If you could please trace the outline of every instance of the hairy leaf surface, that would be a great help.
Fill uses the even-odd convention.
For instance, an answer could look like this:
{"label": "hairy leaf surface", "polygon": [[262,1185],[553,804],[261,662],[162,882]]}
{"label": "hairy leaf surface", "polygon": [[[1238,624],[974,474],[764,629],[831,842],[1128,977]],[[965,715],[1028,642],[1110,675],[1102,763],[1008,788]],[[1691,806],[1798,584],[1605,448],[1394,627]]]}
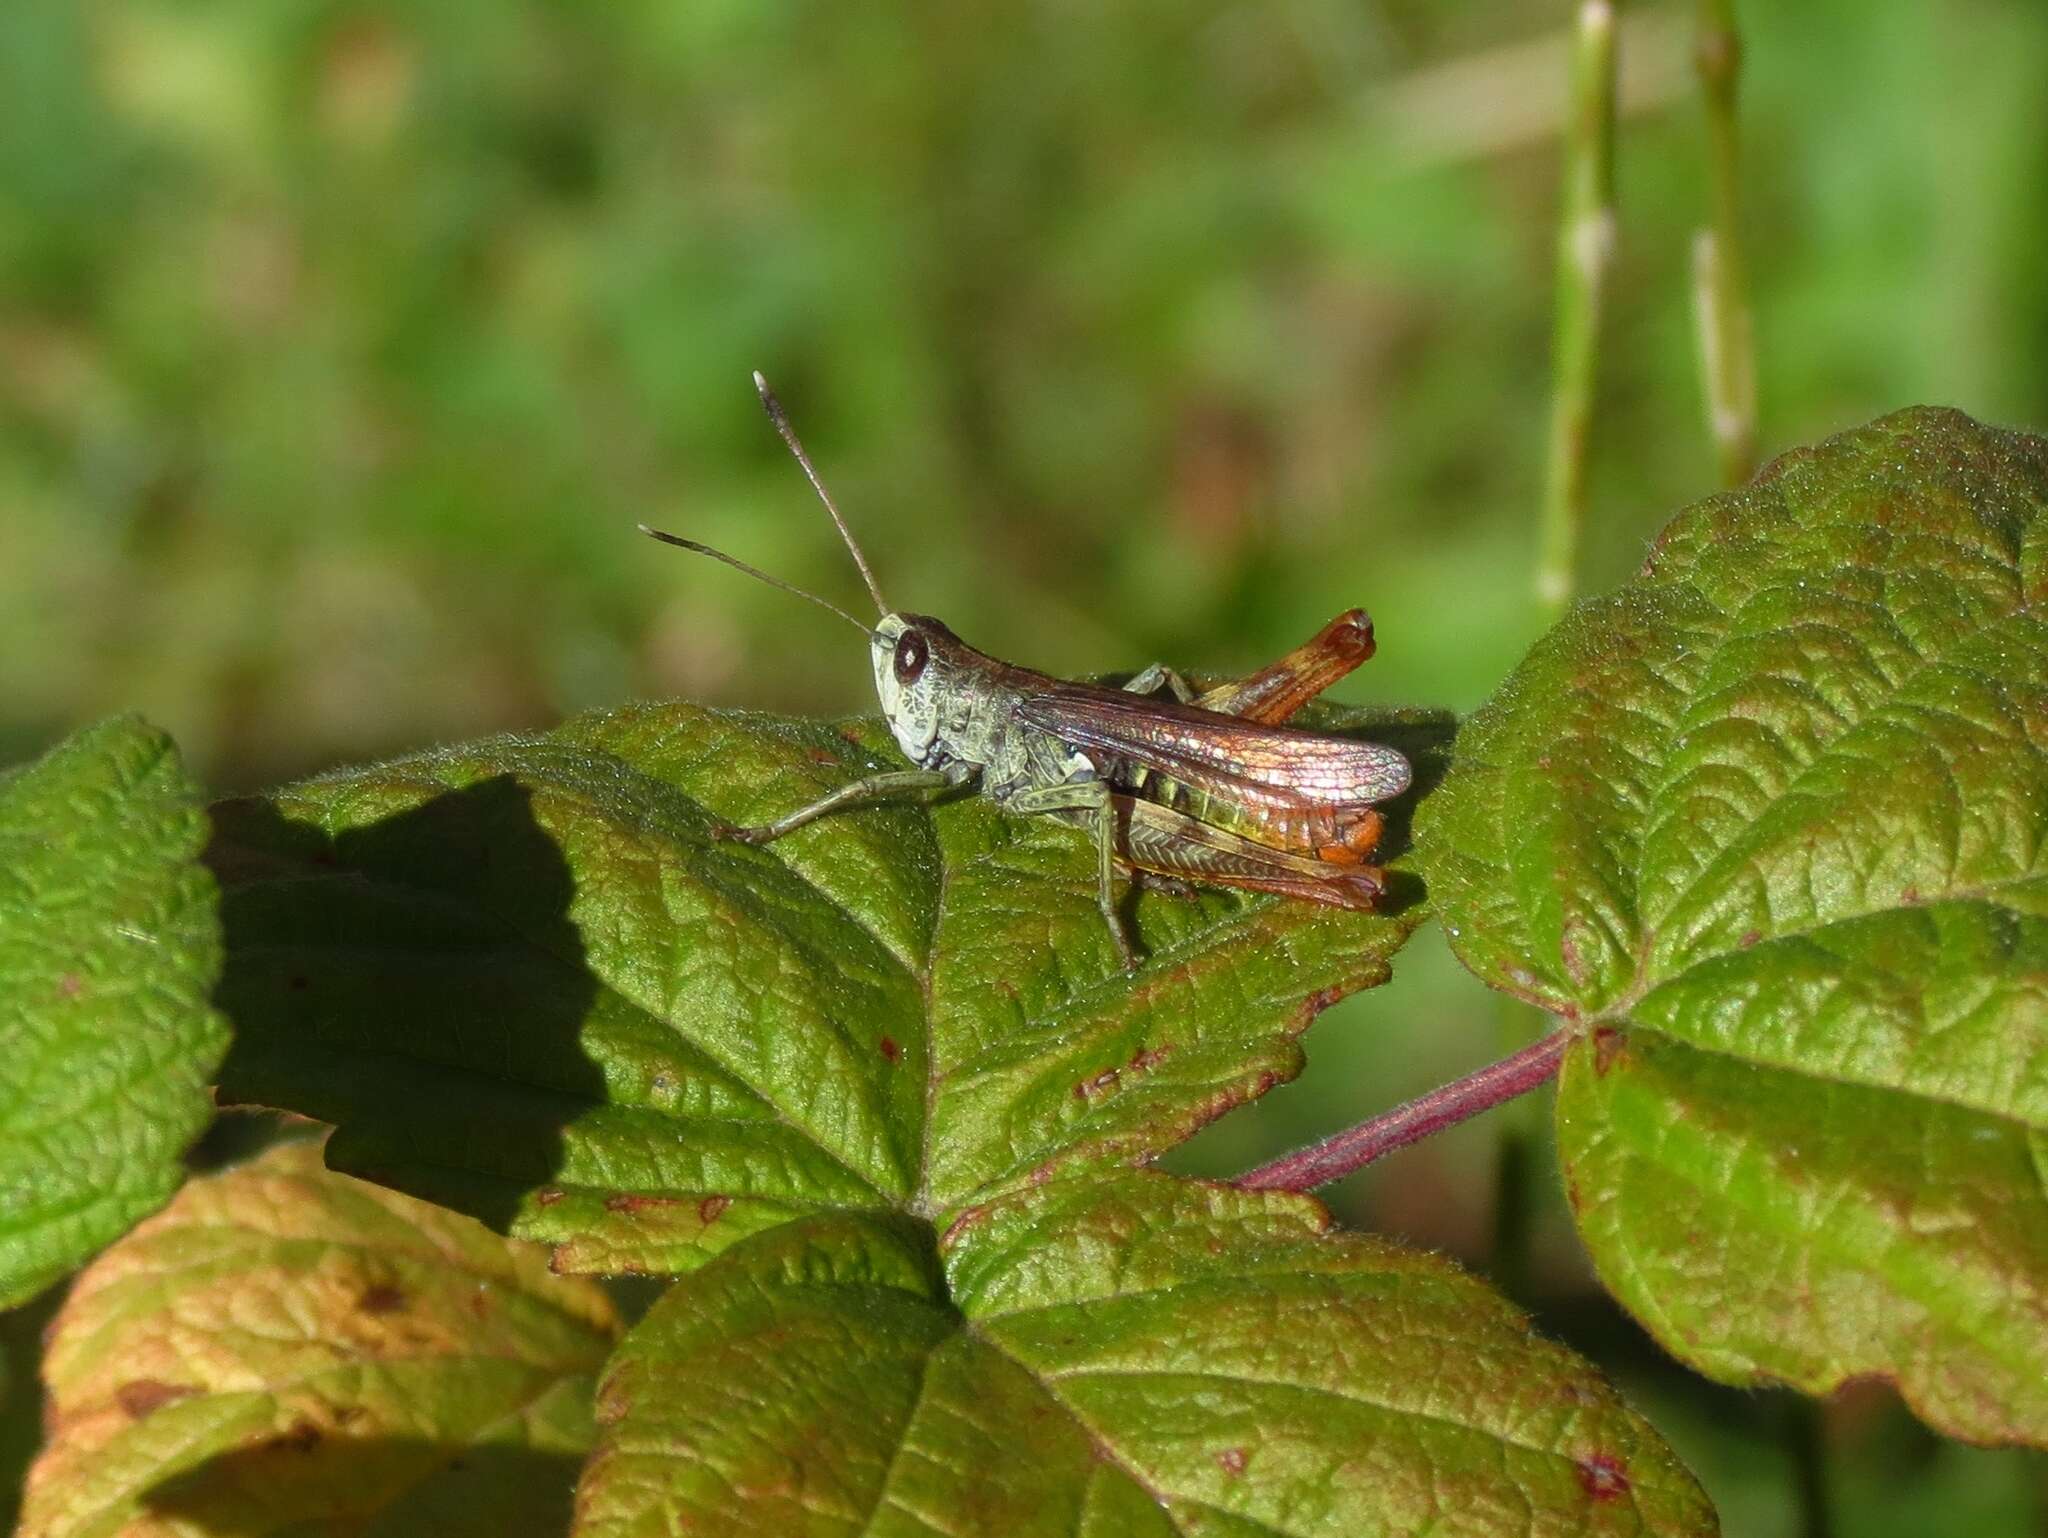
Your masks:
{"label": "hairy leaf surface", "polygon": [[1640,577],[1613,596],[1581,604],[1466,727],[1452,773],[1424,816],[1425,865],[1454,948],[1476,973],[1576,1024],[1558,1101],[1560,1145],[1581,1230],[1607,1283],[1678,1355],[1727,1382],[1779,1378],[1816,1393],[1863,1375],[1889,1377],[1933,1425],[1976,1440],[2048,1440],[2048,1220],[2038,1143],[2048,1124],[2048,442],[1917,409],[1782,458],[1748,489],[1692,507],[1668,526]]}
{"label": "hairy leaf surface", "polygon": [[934,1252],[929,1232],[903,1218],[832,1215],[803,1220],[739,1244],[675,1287],[629,1336],[600,1388],[601,1439],[578,1496],[579,1538],[647,1532],[926,1535],[937,1532],[1115,1538],[1181,1534],[1288,1535],[1696,1534],[1715,1530],[1698,1486],[1587,1364],[1536,1337],[1512,1306],[1444,1261],[1364,1237],[1334,1235],[1314,1200],[1130,1173],[1042,1186],[963,1213]]}
{"label": "hairy leaf surface", "polygon": [[[228,889],[229,970],[223,994],[239,1029],[223,1092],[337,1122],[333,1162],[555,1244],[564,1269],[684,1271],[746,1235],[821,1210],[903,1211],[928,1218],[1047,1169],[1146,1159],[1299,1070],[1298,1035],[1321,1006],[1387,976],[1387,960],[1420,918],[1414,882],[1402,879],[1387,913],[1358,914],[1272,899],[1144,894],[1135,905],[1147,961],[1125,975],[1094,901],[1094,855],[1085,834],[962,798],[935,808],[881,807],[830,817],[766,848],[713,839],[716,820],[763,821],[893,761],[874,722],[842,726],[664,705],[582,718],[544,736],[493,741],[338,776],[219,811],[214,860]],[[1426,774],[1440,723],[1355,721],[1415,752]]]}
{"label": "hairy leaf surface", "polygon": [[207,827],[198,795],[168,737],[133,718],[119,718],[79,733],[40,760],[0,777],[0,1308],[18,1303],[59,1278],[168,1199],[182,1178],[181,1155],[212,1115],[206,1085],[227,1044],[226,1024],[207,1002],[220,966],[221,940],[214,882],[198,862]]}
{"label": "hairy leaf surface", "polygon": [[562,1532],[579,1462],[590,1441],[592,1381],[618,1333],[612,1307],[592,1282],[549,1275],[544,1250],[500,1239],[469,1219],[324,1170],[317,1144],[297,1142],[224,1174],[194,1179],[168,1209],[111,1249],[81,1276],[53,1326],[44,1366],[51,1396],[47,1446],[31,1472],[21,1538],[231,1534],[546,1535]]}

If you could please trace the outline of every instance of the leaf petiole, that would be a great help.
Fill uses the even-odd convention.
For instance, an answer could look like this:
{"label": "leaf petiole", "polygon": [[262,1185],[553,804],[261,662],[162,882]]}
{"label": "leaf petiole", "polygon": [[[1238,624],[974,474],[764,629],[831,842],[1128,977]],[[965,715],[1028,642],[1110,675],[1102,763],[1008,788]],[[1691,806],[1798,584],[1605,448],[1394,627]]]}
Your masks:
{"label": "leaf petiole", "polygon": [[1561,1027],[1509,1056],[1322,1141],[1253,1169],[1233,1182],[1241,1188],[1304,1192],[1346,1176],[1391,1152],[1454,1125],[1543,1085],[1557,1075],[1565,1050],[1578,1033]]}

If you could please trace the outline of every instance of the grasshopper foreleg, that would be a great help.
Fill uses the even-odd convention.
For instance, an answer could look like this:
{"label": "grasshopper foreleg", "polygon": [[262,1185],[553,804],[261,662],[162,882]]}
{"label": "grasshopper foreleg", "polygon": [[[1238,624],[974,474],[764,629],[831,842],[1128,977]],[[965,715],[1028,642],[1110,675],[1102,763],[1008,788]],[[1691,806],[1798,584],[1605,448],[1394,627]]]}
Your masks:
{"label": "grasshopper foreleg", "polygon": [[715,829],[713,837],[757,844],[770,843],[821,817],[846,808],[960,785],[973,776],[950,771],[907,770],[883,772],[849,783],[769,824],[745,827],[726,825]]}
{"label": "grasshopper foreleg", "polygon": [[1084,780],[1024,790],[1011,798],[1007,808],[1020,814],[1036,814],[1078,810],[1095,812],[1098,849],[1098,904],[1126,971],[1136,969],[1139,960],[1116,904],[1114,882],[1117,817],[1114,795],[1110,786],[1102,781]]}

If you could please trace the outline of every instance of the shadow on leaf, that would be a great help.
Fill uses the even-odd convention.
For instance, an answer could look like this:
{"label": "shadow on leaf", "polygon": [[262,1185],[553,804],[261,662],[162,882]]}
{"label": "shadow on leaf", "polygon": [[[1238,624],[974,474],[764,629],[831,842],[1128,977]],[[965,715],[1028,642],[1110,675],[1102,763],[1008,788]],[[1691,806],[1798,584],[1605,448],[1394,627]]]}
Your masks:
{"label": "shadow on leaf", "polygon": [[[1419,805],[1438,787],[1448,771],[1458,727],[1456,714],[1443,710],[1418,708],[1401,710],[1339,711],[1326,729],[1343,736],[1361,738],[1395,748],[1408,758],[1414,777],[1409,789],[1382,806],[1387,825],[1374,858],[1390,863],[1413,848],[1412,822]],[[1398,911],[1419,896],[1420,884],[1397,873],[1384,911]],[[1302,725],[1320,724],[1305,714]]]}
{"label": "shadow on leaf", "polygon": [[254,1444],[222,1453],[151,1488],[140,1502],[149,1517],[190,1525],[216,1538],[255,1538],[286,1532],[418,1532],[461,1538],[465,1535],[559,1534],[568,1530],[581,1456],[572,1452],[387,1437],[354,1438],[323,1433],[309,1423]]}
{"label": "shadow on leaf", "polygon": [[604,1099],[603,1079],[580,1039],[599,990],[568,912],[575,881],[559,847],[535,817],[528,788],[501,774],[336,835],[286,816],[268,800],[217,805],[207,859],[222,884],[227,961],[216,999],[236,1036],[221,1077],[221,1101],[289,1109],[337,1125],[327,1153],[330,1165],[459,1209],[503,1231],[525,1193],[550,1182],[562,1168],[564,1126]]}

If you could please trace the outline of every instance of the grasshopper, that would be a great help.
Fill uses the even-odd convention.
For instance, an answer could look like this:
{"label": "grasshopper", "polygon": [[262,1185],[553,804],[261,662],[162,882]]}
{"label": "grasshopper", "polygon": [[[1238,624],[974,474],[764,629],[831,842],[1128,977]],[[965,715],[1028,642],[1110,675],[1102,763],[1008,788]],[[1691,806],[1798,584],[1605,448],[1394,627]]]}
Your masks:
{"label": "grasshopper", "polygon": [[1384,872],[1366,862],[1383,829],[1376,807],[1411,784],[1411,765],[1392,747],[1285,726],[1301,707],[1374,654],[1373,622],[1360,608],[1341,613],[1305,644],[1250,676],[1199,693],[1174,670],[1154,663],[1119,687],[1062,680],[1002,661],[968,646],[937,618],[890,609],[859,547],[763,376],[753,378],[769,417],[822,500],[858,568],[881,617],[872,628],[827,601],[701,543],[640,525],[650,537],[705,555],[826,608],[868,635],[879,704],[897,744],[914,768],[871,774],[763,826],[721,828],[718,836],[763,845],[828,814],[879,801],[976,789],[1013,814],[1049,816],[1093,831],[1098,859],[1097,901],[1125,968],[1139,962],[1116,902],[1116,873],[1170,887],[1196,882],[1281,894],[1350,909],[1370,909],[1384,890]]}

